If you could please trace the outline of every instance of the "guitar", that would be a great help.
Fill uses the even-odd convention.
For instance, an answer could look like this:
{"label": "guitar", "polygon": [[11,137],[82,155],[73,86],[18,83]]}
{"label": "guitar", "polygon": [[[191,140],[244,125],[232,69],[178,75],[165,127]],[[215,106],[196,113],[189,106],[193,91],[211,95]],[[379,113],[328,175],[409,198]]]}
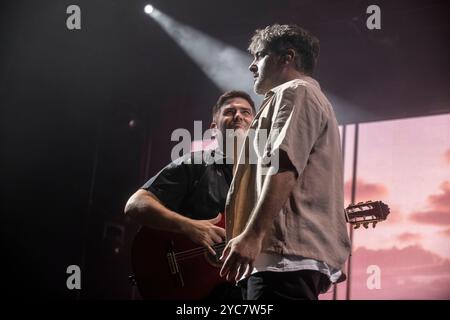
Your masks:
{"label": "guitar", "polygon": [[[228,282],[219,276],[219,271],[222,263],[218,260],[225,246],[225,242],[213,245],[216,255],[215,257],[206,249],[191,241],[183,235],[170,232],[156,230],[145,227],[141,227],[132,243],[131,257],[135,281],[141,295],[143,299],[176,300],[193,300],[204,299],[216,288]],[[224,228],[224,214],[217,226]]]}
{"label": "guitar", "polygon": [[[212,246],[218,255],[214,256],[206,249],[192,242],[184,236],[179,234],[142,227],[137,234],[133,242],[131,253],[132,266],[136,283],[142,298],[156,300],[192,300],[205,299],[215,288],[228,282],[218,275],[222,264],[218,259],[222,253],[226,243],[220,243]],[[379,221],[385,220],[389,212],[389,207],[380,201],[369,201],[350,205],[345,209],[346,221],[357,228],[362,224],[367,228],[369,223],[375,224]],[[217,225],[224,228],[224,214]]]}

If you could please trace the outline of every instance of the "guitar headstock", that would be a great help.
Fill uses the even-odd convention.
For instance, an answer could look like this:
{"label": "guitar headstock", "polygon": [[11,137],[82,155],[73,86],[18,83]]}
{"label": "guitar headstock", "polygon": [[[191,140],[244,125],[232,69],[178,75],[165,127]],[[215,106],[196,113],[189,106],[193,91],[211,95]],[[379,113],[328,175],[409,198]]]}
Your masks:
{"label": "guitar headstock", "polygon": [[355,229],[359,228],[362,224],[367,229],[371,222],[374,228],[378,222],[385,220],[390,212],[389,206],[380,201],[368,201],[366,202],[360,202],[356,204],[351,204],[345,209],[346,221],[354,226]]}

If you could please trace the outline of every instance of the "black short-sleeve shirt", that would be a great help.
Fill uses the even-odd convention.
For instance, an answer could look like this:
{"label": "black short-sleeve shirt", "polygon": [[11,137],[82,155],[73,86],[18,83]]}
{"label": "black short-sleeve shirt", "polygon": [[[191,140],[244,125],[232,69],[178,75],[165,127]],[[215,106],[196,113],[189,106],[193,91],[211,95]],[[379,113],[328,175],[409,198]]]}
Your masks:
{"label": "black short-sleeve shirt", "polygon": [[219,212],[223,213],[225,205],[226,198],[232,177],[232,165],[223,163],[214,162],[214,151],[202,151],[188,154],[172,162],[145,183],[141,188],[151,192],[168,208],[178,213],[193,219],[197,219],[201,220],[214,218]]}

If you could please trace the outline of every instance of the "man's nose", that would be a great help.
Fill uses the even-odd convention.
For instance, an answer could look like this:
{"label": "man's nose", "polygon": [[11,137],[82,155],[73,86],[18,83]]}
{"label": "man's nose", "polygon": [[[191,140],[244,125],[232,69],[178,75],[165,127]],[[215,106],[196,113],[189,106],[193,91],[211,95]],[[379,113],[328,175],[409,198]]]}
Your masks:
{"label": "man's nose", "polygon": [[253,73],[256,73],[257,71],[257,67],[254,61],[250,64],[250,65],[248,69]]}

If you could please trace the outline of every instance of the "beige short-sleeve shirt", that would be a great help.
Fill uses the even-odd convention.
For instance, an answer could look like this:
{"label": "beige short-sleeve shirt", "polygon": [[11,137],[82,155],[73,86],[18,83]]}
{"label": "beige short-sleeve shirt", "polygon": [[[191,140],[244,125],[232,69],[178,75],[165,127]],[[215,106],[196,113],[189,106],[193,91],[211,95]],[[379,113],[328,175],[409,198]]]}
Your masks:
{"label": "beige short-sleeve shirt", "polygon": [[[281,150],[285,152],[298,174],[295,186],[281,211],[274,215],[274,220],[271,228],[264,238],[262,252],[301,256],[325,262],[334,268],[342,268],[349,254],[350,244],[346,227],[343,199],[343,170],[339,131],[333,108],[314,79],[305,76],[300,79],[292,80],[274,88],[267,93],[261,107],[251,125],[252,134],[247,135],[238,162],[235,166],[234,177],[228,194],[226,206],[226,228],[228,240],[240,234],[244,229],[258,201],[267,172],[267,166],[273,165],[274,161],[267,161]],[[263,143],[263,151],[257,162],[251,161],[249,153],[244,149]]]}

